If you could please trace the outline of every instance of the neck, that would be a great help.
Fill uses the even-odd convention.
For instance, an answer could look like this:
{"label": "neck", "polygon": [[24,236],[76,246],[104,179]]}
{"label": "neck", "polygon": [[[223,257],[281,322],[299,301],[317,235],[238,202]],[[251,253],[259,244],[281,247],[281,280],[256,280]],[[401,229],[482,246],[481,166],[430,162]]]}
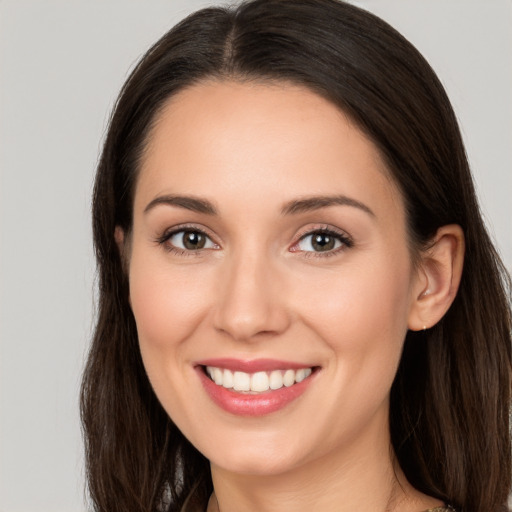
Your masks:
{"label": "neck", "polygon": [[252,484],[247,481],[240,485],[231,485],[226,482],[218,482],[216,488],[209,501],[208,512],[274,512],[278,510],[282,512],[310,512],[314,510],[321,510],[325,512],[352,512],[356,510],[360,512],[400,512],[421,511],[436,507],[442,506],[442,502],[420,493],[411,487],[404,476],[400,474],[389,479],[387,484],[379,488],[365,486],[359,483],[355,488],[349,486],[346,482],[335,489],[329,488],[325,481],[321,486],[309,485],[299,489],[296,485],[291,485],[285,488],[276,483],[271,484],[259,482],[255,487],[251,487],[255,481],[251,479]]}

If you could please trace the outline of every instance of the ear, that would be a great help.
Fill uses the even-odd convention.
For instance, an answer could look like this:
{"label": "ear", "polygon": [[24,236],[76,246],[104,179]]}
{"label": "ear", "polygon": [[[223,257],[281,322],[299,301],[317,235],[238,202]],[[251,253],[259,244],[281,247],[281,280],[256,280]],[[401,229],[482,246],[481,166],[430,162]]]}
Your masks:
{"label": "ear", "polygon": [[119,253],[124,271],[127,272],[128,270],[128,264],[129,258],[128,253],[129,247],[129,239],[128,241],[124,230],[120,226],[116,226],[114,233],[114,238],[119,251]]}
{"label": "ear", "polygon": [[115,229],[114,234],[114,238],[116,243],[118,247],[118,249],[121,255],[124,253],[124,246],[125,236],[124,231],[120,226],[116,226]]}
{"label": "ear", "polygon": [[431,245],[422,253],[417,274],[417,278],[413,288],[413,298],[409,316],[408,326],[410,330],[416,331],[432,327],[442,318],[451,305],[456,295],[461,279],[464,257],[464,235],[461,227],[457,225],[445,225],[438,230]]}

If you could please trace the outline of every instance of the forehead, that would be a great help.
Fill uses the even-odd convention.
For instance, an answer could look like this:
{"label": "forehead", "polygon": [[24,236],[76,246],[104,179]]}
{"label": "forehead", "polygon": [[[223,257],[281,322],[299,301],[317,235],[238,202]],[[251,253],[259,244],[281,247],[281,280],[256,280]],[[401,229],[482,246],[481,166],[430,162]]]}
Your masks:
{"label": "forehead", "polygon": [[376,147],[341,110],[325,99],[306,88],[285,83],[248,83],[211,81],[194,85],[173,96],[160,112],[149,135],[136,192],[136,202],[149,201],[160,193],[182,193],[205,196],[215,202],[234,197],[275,199],[282,202],[295,196],[341,193],[354,196],[363,194],[365,199],[379,206],[383,199],[400,207],[401,198]]}

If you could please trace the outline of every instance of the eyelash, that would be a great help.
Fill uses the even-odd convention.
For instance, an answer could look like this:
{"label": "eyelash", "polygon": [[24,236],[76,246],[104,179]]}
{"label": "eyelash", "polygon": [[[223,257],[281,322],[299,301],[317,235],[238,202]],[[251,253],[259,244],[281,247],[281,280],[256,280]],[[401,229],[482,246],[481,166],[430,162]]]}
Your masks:
{"label": "eyelash", "polygon": [[[307,258],[314,257],[328,257],[333,256],[346,249],[353,247],[354,243],[352,239],[344,233],[325,226],[316,228],[309,229],[300,234],[297,240],[290,249],[291,252],[301,252],[303,256]],[[205,237],[218,248],[219,247],[205,231],[189,224],[176,227],[169,231],[164,232],[161,236],[156,239],[156,243],[163,246],[167,252],[181,256],[201,256],[203,249],[192,250],[182,249],[167,242],[175,235],[183,232],[196,233]],[[297,246],[308,237],[315,235],[326,235],[331,237],[340,242],[341,246],[324,252],[318,251],[306,251],[297,249]]]}
{"label": "eyelash", "polygon": [[345,233],[326,226],[324,226],[306,230],[300,235],[297,242],[291,248],[292,252],[299,252],[301,249],[293,249],[309,236],[320,235],[326,235],[331,237],[340,242],[341,246],[324,252],[318,251],[300,251],[303,253],[303,257],[309,258],[314,257],[318,258],[318,257],[322,258],[334,256],[345,250],[354,246],[353,240]]}
{"label": "eyelash", "polygon": [[202,249],[194,250],[190,250],[179,248],[172,244],[168,243],[173,236],[183,232],[184,233],[195,233],[203,236],[212,242],[217,247],[219,246],[213,241],[211,236],[203,230],[198,228],[197,226],[189,225],[181,225],[164,232],[161,236],[156,239],[156,243],[164,247],[167,252],[181,256],[200,256],[202,253]]}

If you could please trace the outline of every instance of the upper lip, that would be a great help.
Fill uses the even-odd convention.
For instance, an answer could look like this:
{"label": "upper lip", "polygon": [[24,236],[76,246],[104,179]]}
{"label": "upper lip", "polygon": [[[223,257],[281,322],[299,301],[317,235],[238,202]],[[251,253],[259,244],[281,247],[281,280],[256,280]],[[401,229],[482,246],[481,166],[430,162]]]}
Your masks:
{"label": "upper lip", "polygon": [[284,370],[291,369],[296,370],[306,368],[313,368],[314,365],[274,359],[262,359],[244,360],[232,358],[215,358],[198,361],[196,364],[199,366],[207,366],[225,369],[233,371],[239,371],[247,373],[254,373],[263,371]]}

